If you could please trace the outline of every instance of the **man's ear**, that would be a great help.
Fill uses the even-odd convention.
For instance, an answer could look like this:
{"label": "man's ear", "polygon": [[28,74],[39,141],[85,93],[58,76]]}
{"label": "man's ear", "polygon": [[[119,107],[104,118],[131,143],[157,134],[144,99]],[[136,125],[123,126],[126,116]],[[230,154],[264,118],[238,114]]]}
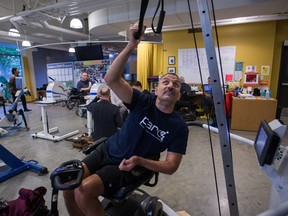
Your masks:
{"label": "man's ear", "polygon": [[155,89],[155,92],[154,92],[157,97],[158,88],[157,86]]}

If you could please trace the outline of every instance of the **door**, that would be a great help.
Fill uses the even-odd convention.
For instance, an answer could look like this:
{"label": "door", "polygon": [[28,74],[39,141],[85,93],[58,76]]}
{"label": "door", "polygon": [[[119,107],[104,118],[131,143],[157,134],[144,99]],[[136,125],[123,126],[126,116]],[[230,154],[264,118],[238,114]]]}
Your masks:
{"label": "door", "polygon": [[282,48],[281,58],[280,67],[279,77],[278,84],[277,97],[278,103],[278,107],[282,109],[284,107],[288,107],[288,99],[287,95],[288,91],[288,41],[284,41]]}

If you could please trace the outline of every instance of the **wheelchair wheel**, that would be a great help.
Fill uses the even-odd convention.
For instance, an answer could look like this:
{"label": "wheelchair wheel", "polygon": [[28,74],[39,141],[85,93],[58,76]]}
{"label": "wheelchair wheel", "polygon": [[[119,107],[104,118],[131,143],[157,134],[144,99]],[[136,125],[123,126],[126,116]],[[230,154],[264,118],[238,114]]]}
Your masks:
{"label": "wheelchair wheel", "polygon": [[71,99],[66,102],[67,103],[67,107],[70,111],[71,110],[74,108],[75,104],[75,100]]}
{"label": "wheelchair wheel", "polygon": [[162,216],[163,214],[163,206],[161,202],[159,201],[157,201],[154,207],[154,209],[152,215],[153,216]]}
{"label": "wheelchair wheel", "polygon": [[163,214],[163,206],[161,202],[160,201],[159,202],[157,197],[149,197],[146,203],[145,209],[144,212],[145,215],[158,216],[162,216]]}

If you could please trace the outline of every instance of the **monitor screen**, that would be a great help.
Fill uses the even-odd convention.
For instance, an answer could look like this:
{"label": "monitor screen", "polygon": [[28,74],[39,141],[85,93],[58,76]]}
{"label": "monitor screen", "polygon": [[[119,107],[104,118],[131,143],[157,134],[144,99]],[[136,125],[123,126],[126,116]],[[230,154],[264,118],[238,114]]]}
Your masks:
{"label": "monitor screen", "polygon": [[16,77],[15,81],[16,85],[16,88],[19,89],[23,89],[24,88],[23,79],[22,77]]}
{"label": "monitor screen", "polygon": [[266,164],[269,165],[272,163],[274,157],[280,142],[280,138],[278,134],[272,130],[267,122],[263,120],[260,124],[257,134],[254,144],[254,146],[258,160],[260,166],[262,166]]}
{"label": "monitor screen", "polygon": [[209,84],[204,84],[203,86],[205,94],[206,93],[211,93],[211,85]]}
{"label": "monitor screen", "polygon": [[88,46],[81,46],[75,47],[75,49],[76,57],[78,61],[95,60],[101,60],[105,57],[103,57],[103,53],[102,46],[100,45],[90,45]]}

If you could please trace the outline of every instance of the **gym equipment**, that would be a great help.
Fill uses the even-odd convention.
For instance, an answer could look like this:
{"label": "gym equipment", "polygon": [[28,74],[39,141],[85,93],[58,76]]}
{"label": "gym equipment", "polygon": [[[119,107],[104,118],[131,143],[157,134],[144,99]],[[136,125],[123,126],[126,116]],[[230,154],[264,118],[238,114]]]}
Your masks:
{"label": "gym equipment", "polygon": [[50,216],[57,216],[59,215],[58,208],[58,194],[59,190],[69,190],[74,189],[80,186],[83,177],[84,171],[81,161],[77,160],[71,160],[61,164],[60,166],[53,171],[50,177],[52,189],[51,206]]}
{"label": "gym equipment", "polygon": [[57,102],[66,101],[68,97],[68,92],[67,88],[63,83],[54,81],[50,76],[49,78],[53,80],[53,82],[50,82],[47,87],[46,90],[46,95],[47,101],[55,101]]}
{"label": "gym equipment", "polygon": [[[158,197],[153,197],[148,194],[144,191],[138,188],[142,185],[145,185],[150,187],[154,187],[158,182],[158,177],[159,173],[148,170],[144,171],[146,172],[139,173],[139,181],[133,184],[122,187],[116,191],[113,195],[108,196],[104,196],[104,198],[101,202],[104,208],[106,216],[110,216],[114,215],[121,216],[141,216],[152,215],[150,216],[162,215],[163,209],[163,205],[160,201]],[[91,153],[96,147],[104,143],[108,139],[104,136],[89,146],[83,149],[83,153],[87,155]],[[154,176],[154,183],[149,182]]]}
{"label": "gym equipment", "polygon": [[66,104],[68,109],[71,110],[74,108],[75,105],[76,107],[80,104],[80,100],[81,92],[78,91],[77,88],[73,88],[69,91],[68,96],[68,98]]}
{"label": "gym equipment", "polygon": [[48,121],[46,107],[48,105],[54,104],[68,100],[67,99],[67,90],[66,86],[62,83],[58,82],[52,82],[47,86],[46,93],[46,97],[48,98],[42,98],[45,100],[40,101],[36,101],[37,104],[41,105],[41,116],[43,128],[43,131],[34,133],[32,134],[32,138],[39,138],[51,140],[51,141],[56,142],[77,134],[79,133],[79,130],[76,130],[67,134],[60,136],[53,135],[50,133],[58,132],[60,132],[59,131],[58,127],[50,128],[49,130]]}
{"label": "gym equipment", "polygon": [[[6,112],[5,99],[4,97],[0,97],[0,102],[2,102],[3,108],[4,117],[0,119],[0,137],[5,134],[7,134],[9,130],[11,130],[24,129],[21,126],[24,121],[24,126],[27,131],[29,130],[25,116],[24,111],[21,109],[17,110],[19,111],[14,111],[17,106],[18,102],[21,100],[21,96],[26,95],[30,95],[30,91],[27,89],[20,89],[22,90],[18,90],[15,95],[17,97],[16,98],[12,105],[10,111],[9,109],[8,113]],[[8,125],[11,124],[12,122],[12,125]]]}
{"label": "gym equipment", "polygon": [[[276,119],[268,123],[265,120],[261,121],[256,137],[255,141],[250,140],[240,136],[230,133],[230,137],[237,140],[249,145],[254,146],[260,169],[262,171],[265,173],[271,182],[272,186],[271,188],[269,208],[266,212],[260,214],[260,216],[267,216],[288,215],[288,151],[288,147],[282,146],[281,143],[287,128],[287,126],[279,120]],[[210,128],[211,131],[218,133],[218,129],[207,125],[203,125],[192,123],[188,125],[197,125],[207,129]]]}
{"label": "gym equipment", "polygon": [[34,160],[25,161],[19,159],[9,151],[3,146],[0,143],[0,160],[1,160],[6,164],[2,166],[0,166],[0,183],[12,177],[29,169],[38,172],[43,175],[48,173],[48,169],[45,167],[38,165],[38,162]]}
{"label": "gym equipment", "polygon": [[[119,216],[123,215],[128,216],[143,216],[152,215],[150,216],[162,215],[162,204],[157,197],[152,197],[142,190],[138,189],[143,183],[148,185],[148,181],[154,176],[154,172],[149,172],[139,178],[139,182],[135,185],[131,185],[121,188],[112,196],[108,198],[104,198],[101,202],[105,210],[105,216],[115,215]],[[84,171],[81,161],[77,160],[72,160],[64,163],[54,170],[50,176],[52,188],[51,213],[51,216],[58,216],[59,214],[57,209],[58,193],[59,190],[69,190],[77,188],[81,183]],[[157,183],[158,175],[156,175],[155,182],[150,186],[155,186]],[[138,193],[134,192],[137,188]]]}
{"label": "gym equipment", "polygon": [[[139,177],[139,182],[131,185],[125,186],[119,189],[111,196],[104,196],[101,202],[105,210],[105,215],[108,216],[148,216],[146,215],[155,216],[165,215],[174,216],[179,215],[157,197],[151,196],[147,193],[139,188],[143,184],[154,188],[158,181],[158,172],[146,171],[148,172],[141,173]],[[79,160],[72,160],[64,163],[54,170],[50,176],[52,188],[51,216],[58,216],[57,204],[58,200],[58,190],[69,190],[77,188],[81,183],[84,171],[82,164]],[[83,154],[89,154],[99,145],[103,143],[107,138],[103,137],[92,144],[83,150]],[[155,178],[153,183],[149,182],[153,177]]]}

